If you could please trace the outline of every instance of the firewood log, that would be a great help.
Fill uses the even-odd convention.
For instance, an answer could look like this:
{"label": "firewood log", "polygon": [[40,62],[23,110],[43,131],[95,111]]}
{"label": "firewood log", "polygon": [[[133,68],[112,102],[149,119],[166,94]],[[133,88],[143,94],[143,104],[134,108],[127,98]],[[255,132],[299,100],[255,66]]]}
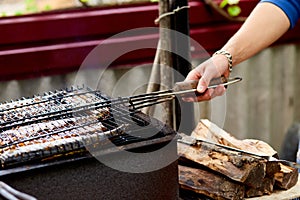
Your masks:
{"label": "firewood log", "polygon": [[201,169],[197,169],[185,166],[179,165],[179,182],[180,188],[192,191],[196,193],[204,195],[214,199],[225,200],[236,200],[243,199],[245,190],[244,186],[237,183],[223,176]]}
{"label": "firewood log", "polygon": [[272,194],[274,187],[275,179],[270,177],[265,177],[260,183],[258,186],[254,187],[252,187],[246,186],[245,197],[252,197],[261,196],[266,194],[268,195]]}
{"label": "firewood log", "polygon": [[[297,184],[298,177],[298,173],[297,169],[289,167],[277,161],[270,161],[258,155],[264,155],[276,157],[278,158],[277,152],[269,145],[263,141],[250,139],[240,140],[232,136],[214,124],[207,120],[201,120],[190,136],[182,135],[182,139],[178,144],[178,151],[180,158],[179,164],[181,164],[182,158],[183,160],[199,164],[191,166],[196,170],[200,169],[210,173],[210,179],[214,179],[214,175],[224,177],[228,180],[244,187],[244,197],[252,197],[272,194],[274,189],[278,188],[286,190],[289,189]],[[220,144],[242,150],[242,152],[218,145]],[[197,192],[206,195],[207,190],[202,191],[199,187]]]}
{"label": "firewood log", "polygon": [[262,153],[266,155],[271,156],[277,155],[277,153],[271,146],[264,142],[259,140],[250,139],[240,140],[234,137],[213,123],[208,120],[204,119],[199,122],[197,126],[194,130],[191,135],[193,138],[198,139],[206,140],[221,144],[239,149],[240,149],[253,153],[258,154],[262,154]]}
{"label": "firewood log", "polygon": [[201,145],[195,146],[191,146],[178,142],[178,154],[182,157],[192,161],[210,169],[227,177],[233,180],[238,182],[243,183],[252,187],[258,187],[265,176],[266,160],[258,158],[254,158],[251,156],[245,155],[219,147],[209,144],[201,143]]}
{"label": "firewood log", "polygon": [[296,184],[298,180],[298,176],[299,174],[297,169],[284,165],[280,163],[280,171],[274,174],[275,181],[276,179],[275,185],[281,189],[289,189],[295,185],[297,185]]}
{"label": "firewood log", "polygon": [[[277,152],[268,144],[264,142],[259,140],[249,139],[239,140],[234,137],[213,123],[208,120],[201,120],[193,131],[191,136],[196,139],[208,140],[217,143],[243,150],[249,152],[257,154],[278,157]],[[276,186],[282,189],[288,189],[294,186],[297,182],[298,175],[297,170],[281,164],[282,163],[271,161],[273,162],[267,162],[266,169],[267,178],[271,178],[275,177],[276,182]]]}

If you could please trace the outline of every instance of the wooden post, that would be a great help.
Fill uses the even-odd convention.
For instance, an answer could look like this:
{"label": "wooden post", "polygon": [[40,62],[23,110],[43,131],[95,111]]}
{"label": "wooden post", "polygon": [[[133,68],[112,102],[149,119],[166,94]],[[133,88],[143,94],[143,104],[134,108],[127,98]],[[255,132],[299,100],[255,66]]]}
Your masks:
{"label": "wooden post", "polygon": [[[160,63],[159,59],[160,55],[160,48],[161,50],[160,44],[160,40],[159,40],[156,52],[154,61],[152,65],[152,68],[148,84],[147,88],[146,93],[150,93],[155,91],[159,91],[160,87],[159,82],[160,84],[160,68],[159,63]],[[152,105],[151,107],[146,107],[142,109],[142,112],[148,115],[153,116],[155,109]]]}
{"label": "wooden post", "polygon": [[[168,15],[161,18],[160,19],[159,23],[160,29],[160,42],[161,42],[160,46],[161,46],[159,58],[160,64],[160,68],[161,84],[160,89],[163,90],[167,89],[172,88],[173,84],[173,71],[171,70],[172,64],[173,66],[172,60],[172,56],[170,51],[171,49],[171,44],[170,35],[171,23],[170,16]],[[162,120],[167,124],[172,127],[174,127],[173,124],[173,103],[172,101],[168,101],[162,104],[162,105],[164,109]],[[159,3],[159,15],[161,16],[165,13],[169,12],[169,0],[160,0]]]}
{"label": "wooden post", "polygon": [[[189,28],[189,23],[188,10],[187,8],[188,4],[188,0],[170,0],[170,10],[180,9],[173,14],[171,20],[171,24],[172,30],[176,31],[174,35],[173,33],[171,38],[172,42],[172,52],[177,52],[172,55],[173,59],[173,66],[176,71],[180,73],[180,77],[174,76],[174,82],[183,81],[183,77],[186,77],[191,69],[190,56],[191,58],[190,51]],[[180,100],[176,100],[175,105],[176,129],[182,132],[187,134],[191,133],[195,126],[194,119],[194,111],[192,103],[187,103],[182,101],[179,103]],[[186,37],[182,37],[178,38],[176,32],[186,35]]]}

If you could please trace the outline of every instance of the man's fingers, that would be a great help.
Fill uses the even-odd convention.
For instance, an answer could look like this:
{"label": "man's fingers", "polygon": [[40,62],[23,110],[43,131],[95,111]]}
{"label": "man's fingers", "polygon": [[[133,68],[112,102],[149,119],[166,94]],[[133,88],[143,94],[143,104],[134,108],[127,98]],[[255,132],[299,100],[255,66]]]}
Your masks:
{"label": "man's fingers", "polygon": [[200,79],[198,83],[197,90],[199,93],[203,93],[207,88],[208,87],[210,82],[213,77],[214,77],[212,73],[208,72],[208,70],[207,70]]}
{"label": "man's fingers", "polygon": [[201,78],[198,83],[197,88],[197,92],[202,93],[204,93],[208,86],[208,84],[206,84],[205,80],[202,78]]}
{"label": "man's fingers", "polygon": [[200,79],[202,75],[200,74],[202,74],[200,68],[198,67],[189,72],[185,79],[186,80],[196,80]]}
{"label": "man's fingers", "polygon": [[214,89],[212,88],[208,89],[204,92],[203,93],[199,93],[196,95],[186,96],[182,98],[184,101],[189,102],[198,102],[211,100],[213,98],[217,96],[221,96],[226,92],[226,88],[222,85],[220,85]]}
{"label": "man's fingers", "polygon": [[222,85],[217,86],[215,89],[209,89],[210,91],[209,90],[210,94],[210,97],[213,98],[218,96],[222,96],[226,91],[226,88]]}
{"label": "man's fingers", "polygon": [[211,58],[204,62],[200,65],[191,71],[187,76],[185,80],[198,80],[197,91],[198,92],[197,97],[192,98],[188,97],[183,100],[190,101],[204,101],[209,100],[216,96],[220,96],[224,94],[225,90],[224,86],[215,88],[216,89],[207,89],[209,85],[211,80],[214,78],[219,77],[223,74],[225,75],[223,71],[216,67],[217,65],[216,65],[220,59],[216,59],[218,58],[222,58],[223,60],[223,57],[215,57],[215,61]]}

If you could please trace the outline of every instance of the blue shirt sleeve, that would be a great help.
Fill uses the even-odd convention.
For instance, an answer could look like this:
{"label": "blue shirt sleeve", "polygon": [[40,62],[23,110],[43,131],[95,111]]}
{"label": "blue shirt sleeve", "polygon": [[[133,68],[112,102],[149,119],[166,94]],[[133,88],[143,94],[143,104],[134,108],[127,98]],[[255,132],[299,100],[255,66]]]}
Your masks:
{"label": "blue shirt sleeve", "polygon": [[290,28],[293,28],[296,24],[298,20],[300,17],[300,0],[262,0],[259,2],[269,2],[274,4],[283,10],[283,11],[287,16],[290,22]]}

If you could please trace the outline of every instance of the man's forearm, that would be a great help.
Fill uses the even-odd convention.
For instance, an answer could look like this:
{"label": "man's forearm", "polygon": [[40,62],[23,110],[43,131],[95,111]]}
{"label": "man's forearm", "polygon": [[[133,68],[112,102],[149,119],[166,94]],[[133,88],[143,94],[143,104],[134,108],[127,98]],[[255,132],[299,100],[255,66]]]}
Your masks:
{"label": "man's forearm", "polygon": [[229,51],[232,55],[233,59],[233,65],[236,65],[252,56],[270,45],[283,35],[290,27],[290,23],[288,18],[282,10],[276,6],[270,3],[260,3],[253,11],[238,32],[226,43],[222,49]]}

